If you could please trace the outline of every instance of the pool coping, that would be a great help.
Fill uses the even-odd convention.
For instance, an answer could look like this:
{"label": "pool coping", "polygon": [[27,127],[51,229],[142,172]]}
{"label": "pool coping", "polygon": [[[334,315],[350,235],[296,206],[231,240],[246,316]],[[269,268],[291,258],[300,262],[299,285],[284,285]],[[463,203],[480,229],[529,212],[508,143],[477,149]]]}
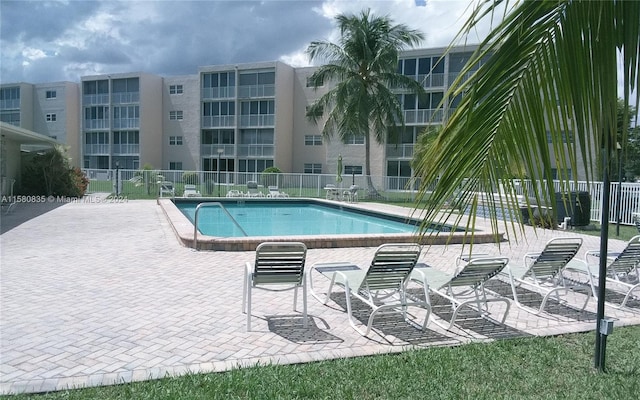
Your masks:
{"label": "pool coping", "polygon": [[[309,248],[375,247],[387,243],[418,243],[424,245],[466,244],[470,242],[469,234],[465,232],[440,232],[433,235],[420,235],[413,233],[342,235],[274,236],[255,236],[236,238],[217,237],[197,234],[197,250],[232,251],[254,251],[257,245],[266,241],[294,241],[303,242]],[[194,227],[192,223],[176,206],[171,198],[160,198],[156,201],[161,208],[178,240],[185,247],[194,248]],[[378,213],[394,217],[409,218],[417,218],[410,209],[401,207],[395,212],[388,210],[384,211],[371,207],[371,203],[347,203],[339,201],[310,198],[261,198],[252,200],[281,202],[307,200],[322,204]],[[478,230],[474,234],[474,243],[494,243],[498,241],[504,241],[504,234],[500,232],[497,236],[492,233]],[[229,198],[221,198],[189,197],[189,201],[229,201]],[[237,200],[252,201],[249,197]]]}

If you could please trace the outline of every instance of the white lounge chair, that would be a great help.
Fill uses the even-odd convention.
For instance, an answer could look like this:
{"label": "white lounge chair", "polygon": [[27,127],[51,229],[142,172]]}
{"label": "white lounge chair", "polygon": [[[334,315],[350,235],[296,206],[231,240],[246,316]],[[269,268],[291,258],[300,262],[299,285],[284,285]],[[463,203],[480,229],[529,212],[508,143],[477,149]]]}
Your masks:
{"label": "white lounge chair", "polygon": [[184,189],[183,197],[201,197],[201,194],[197,189],[196,185],[190,184],[185,184]]}
{"label": "white lounge chair", "polygon": [[254,181],[248,181],[247,184],[247,192],[246,196],[249,197],[264,197],[264,195],[258,188],[258,183]]}
{"label": "white lounge chair", "polygon": [[286,198],[290,196],[286,193],[280,192],[277,186],[268,186],[269,194],[268,192],[267,197],[274,198]]}
{"label": "white lounge chair", "polygon": [[[558,237],[548,241],[542,252],[524,254],[523,265],[517,266],[510,263],[506,269],[512,289],[514,300],[517,306],[538,315],[543,312],[550,296],[554,294],[559,302],[561,293],[568,294],[570,290],[586,292],[587,298],[581,310],[584,310],[591,296],[591,290],[581,285],[577,285],[569,281],[563,274],[570,262],[574,264],[584,263],[574,258],[582,245],[582,239],[575,237]],[[517,287],[523,285],[531,287],[542,293],[543,297],[540,307],[536,309],[524,305],[518,300]]]}
{"label": "white lounge chair", "polygon": [[[311,294],[322,303],[326,305],[331,296],[335,284],[344,287],[349,323],[356,331],[365,336],[369,334],[372,328],[374,317],[384,310],[401,311],[406,321],[409,322],[406,311],[408,306],[418,306],[427,310],[427,314],[420,328],[425,329],[429,319],[431,309],[427,301],[418,300],[409,302],[406,293],[406,285],[420,255],[421,247],[416,244],[385,244],[378,247],[369,267],[364,271],[350,262],[320,263],[313,265],[309,272],[310,288]],[[366,326],[364,330],[357,325],[353,314],[351,300],[352,296],[358,299],[372,309]],[[330,284],[326,295],[320,295],[314,291],[312,276],[314,271],[330,279]]]}
{"label": "white lounge chair", "polygon": [[[633,292],[640,289],[640,234],[630,239],[623,251],[619,253],[609,253],[607,256],[606,281],[623,290],[624,297],[620,305],[611,303],[614,308],[621,308],[625,307]],[[599,279],[599,272],[600,254],[599,250],[594,250],[586,252],[584,264],[569,265],[568,269],[587,274],[592,291],[593,296],[597,299],[597,283]]]}
{"label": "white lounge chair", "polygon": [[293,308],[296,309],[298,288],[303,287],[303,326],[307,328],[307,306],[306,283],[304,272],[307,248],[302,242],[263,242],[256,249],[254,264],[247,262],[245,268],[242,309],[247,315],[247,331],[251,331],[251,311],[252,289],[260,289],[274,291],[294,290],[294,299]]}
{"label": "white lounge chair", "polygon": [[415,268],[411,275],[411,280],[419,283],[423,286],[425,299],[431,304],[429,292],[447,299],[451,302],[453,313],[448,325],[443,327],[449,330],[453,327],[459,312],[464,307],[472,308],[477,311],[481,317],[485,318],[488,314],[488,302],[501,302],[506,304],[506,309],[501,320],[503,324],[509,312],[510,303],[508,299],[496,295],[492,293],[488,295],[484,286],[485,282],[497,276],[505,267],[510,260],[505,257],[487,257],[470,259],[463,267],[457,269],[453,276],[433,268]]}
{"label": "white lounge chair", "polygon": [[158,183],[160,187],[159,190],[159,196],[164,198],[166,194],[167,195],[171,197],[175,197],[175,188],[173,182],[167,181],[162,181]]}
{"label": "white lounge chair", "polygon": [[230,198],[237,197],[244,197],[244,193],[240,191],[234,189],[227,191],[226,197]]}

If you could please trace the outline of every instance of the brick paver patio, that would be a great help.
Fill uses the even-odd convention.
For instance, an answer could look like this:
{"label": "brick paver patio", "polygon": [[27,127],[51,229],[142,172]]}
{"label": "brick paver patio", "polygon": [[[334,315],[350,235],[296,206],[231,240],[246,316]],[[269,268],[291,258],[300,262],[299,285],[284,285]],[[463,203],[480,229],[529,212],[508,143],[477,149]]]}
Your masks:
{"label": "brick paver patio", "polygon": [[[48,391],[143,380],[192,372],[222,371],[241,366],[269,363],[292,363],[402,351],[414,346],[456,345],[476,341],[531,335],[545,335],[594,330],[596,302],[591,300],[585,312],[563,304],[552,304],[549,312],[537,317],[513,305],[505,325],[474,319],[462,320],[453,331],[445,331],[432,322],[424,333],[407,325],[401,318],[385,317],[375,324],[379,329],[368,338],[360,336],[349,326],[344,308],[344,295],[340,291],[326,307],[309,296],[310,328],[302,329],[301,315],[291,309],[291,293],[254,292],[253,332],[245,332],[245,315],[241,313],[243,263],[253,260],[254,252],[198,252],[181,246],[156,201],[114,203],[93,201],[64,204],[4,232],[1,236],[0,303],[0,394]],[[573,234],[561,231],[536,231],[526,228],[526,240],[508,243],[477,245],[477,252],[508,255],[513,262],[519,262],[524,252],[540,250],[550,237]],[[371,259],[375,248],[343,248],[339,249],[309,249],[307,262],[349,261],[365,267]],[[453,271],[455,258],[461,251],[461,245],[425,247],[420,261],[448,272]],[[635,302],[636,311],[620,311],[608,306],[605,312],[617,325],[640,324],[640,306]],[[599,238],[585,235],[583,250],[599,248]],[[28,204],[19,204],[10,213],[28,212]],[[613,240],[609,244],[613,251],[622,248],[625,242]],[[510,288],[499,283],[495,289],[510,296]],[[570,303],[577,305],[583,295],[575,294]],[[535,294],[528,293],[532,303],[537,300]],[[501,310],[497,307],[491,310],[498,316]],[[411,310],[418,318],[421,310]],[[314,280],[322,286],[321,278]]]}

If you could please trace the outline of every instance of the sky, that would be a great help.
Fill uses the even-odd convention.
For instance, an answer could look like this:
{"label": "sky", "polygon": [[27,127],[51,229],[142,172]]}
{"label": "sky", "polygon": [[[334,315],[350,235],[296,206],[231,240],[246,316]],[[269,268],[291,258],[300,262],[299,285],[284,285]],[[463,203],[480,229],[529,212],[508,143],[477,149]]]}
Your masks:
{"label": "sky", "polygon": [[[35,83],[66,81],[79,82],[82,76],[127,72],[145,72],[163,76],[196,75],[199,66],[280,60],[296,67],[311,65],[304,51],[312,41],[327,40],[336,42],[338,38],[334,17],[339,14],[356,14],[369,7],[375,15],[390,17],[392,21],[424,32],[425,38],[419,48],[442,47],[450,44],[469,15],[472,0],[270,0],[130,1],[100,0],[28,1],[0,0],[0,83],[26,82]],[[479,31],[467,39],[467,43],[478,43],[484,34]]]}

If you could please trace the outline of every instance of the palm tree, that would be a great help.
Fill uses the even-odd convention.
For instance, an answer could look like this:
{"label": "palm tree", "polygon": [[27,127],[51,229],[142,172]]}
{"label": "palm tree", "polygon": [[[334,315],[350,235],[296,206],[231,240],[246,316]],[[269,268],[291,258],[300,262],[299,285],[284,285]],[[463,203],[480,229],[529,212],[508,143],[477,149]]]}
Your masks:
{"label": "palm tree", "polygon": [[[539,182],[538,190],[524,195],[534,197],[541,204],[555,204],[551,168],[554,157],[562,183],[570,184],[569,170],[575,171],[583,159],[586,166],[588,182],[598,175],[593,164],[602,169],[603,189],[601,253],[606,255],[609,217],[609,162],[616,150],[617,132],[616,115],[619,78],[623,88],[624,109],[628,110],[633,96],[638,105],[640,80],[640,1],[589,1],[575,0],[533,1],[526,0],[517,2],[505,12],[503,20],[494,27],[460,75],[464,75],[482,64],[468,80],[458,79],[450,89],[449,96],[463,94],[462,101],[443,127],[434,143],[419,155],[414,165],[423,183],[420,199],[426,198],[426,186],[438,181],[425,209],[426,221],[440,220],[448,216],[438,216],[439,208],[459,189],[461,201],[470,207],[471,213],[467,227],[473,227],[479,198],[477,192],[488,192],[492,226],[495,233],[499,230],[498,211],[519,216],[516,188],[509,178],[528,178]],[[597,324],[596,367],[604,369],[604,347],[599,329],[604,313],[604,268],[607,258],[601,257]],[[485,17],[495,15],[508,1],[480,2],[460,34],[462,38]],[[522,233],[522,225],[509,221],[503,221],[507,232]],[[506,195],[495,199],[492,193],[502,182]],[[517,159],[523,167],[520,172],[509,167]]]}
{"label": "palm tree", "polygon": [[311,61],[317,60],[325,62],[310,78],[317,88],[325,81],[336,85],[310,106],[307,115],[311,121],[318,123],[324,115],[327,115],[322,131],[323,136],[328,139],[337,134],[344,143],[353,136],[364,137],[365,147],[365,171],[370,196],[379,197],[371,179],[370,150],[372,137],[379,144],[383,144],[390,129],[404,121],[401,104],[392,89],[396,89],[419,94],[423,93],[423,87],[413,79],[397,73],[398,54],[404,47],[417,45],[423,38],[423,34],[402,24],[395,25],[388,17],[373,16],[368,9],[357,15],[338,15],[336,19],[341,35],[339,44],[323,41],[312,42],[306,51]]}

